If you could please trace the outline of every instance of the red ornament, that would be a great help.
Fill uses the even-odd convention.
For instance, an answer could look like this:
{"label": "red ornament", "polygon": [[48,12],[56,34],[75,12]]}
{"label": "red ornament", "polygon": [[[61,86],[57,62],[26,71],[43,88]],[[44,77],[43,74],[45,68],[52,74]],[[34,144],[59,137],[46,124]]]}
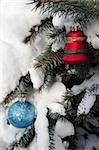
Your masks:
{"label": "red ornament", "polygon": [[89,52],[87,48],[86,47],[86,36],[85,36],[83,31],[78,30],[78,28],[76,28],[77,30],[75,31],[73,27],[72,32],[71,30],[68,34],[67,32],[67,42],[65,46],[64,51],[65,53],[63,57],[63,61],[68,64],[82,64],[88,61],[89,59]]}

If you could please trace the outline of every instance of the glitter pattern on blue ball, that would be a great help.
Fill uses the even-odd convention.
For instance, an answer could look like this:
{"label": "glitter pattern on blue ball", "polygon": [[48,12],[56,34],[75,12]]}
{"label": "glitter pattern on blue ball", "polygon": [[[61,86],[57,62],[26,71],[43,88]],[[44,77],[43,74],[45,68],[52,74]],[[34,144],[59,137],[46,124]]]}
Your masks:
{"label": "glitter pattern on blue ball", "polygon": [[27,101],[18,101],[14,103],[9,107],[8,111],[7,116],[9,123],[13,125],[14,127],[19,128],[25,128],[32,124],[36,117],[35,108],[35,106],[29,102]]}

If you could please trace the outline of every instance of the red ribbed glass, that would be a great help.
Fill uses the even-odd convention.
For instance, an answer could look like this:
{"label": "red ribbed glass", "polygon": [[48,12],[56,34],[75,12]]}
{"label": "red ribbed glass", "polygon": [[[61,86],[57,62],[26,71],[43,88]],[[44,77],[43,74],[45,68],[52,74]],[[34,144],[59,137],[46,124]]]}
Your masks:
{"label": "red ribbed glass", "polygon": [[[84,32],[80,31],[70,31],[67,35],[67,42],[65,46],[64,51],[69,51],[67,50],[71,51],[69,50],[74,51],[80,50],[78,51],[83,50],[87,50],[86,47],[86,40],[79,40],[79,37],[80,38],[84,38],[84,39],[86,38],[84,34]],[[89,55],[87,54],[82,54],[78,53],[80,54],[67,54],[69,55],[65,54],[63,57],[63,61],[66,63],[71,64],[80,64],[84,63],[89,60]],[[71,39],[78,39],[74,41]],[[70,42],[69,40],[70,38]]]}

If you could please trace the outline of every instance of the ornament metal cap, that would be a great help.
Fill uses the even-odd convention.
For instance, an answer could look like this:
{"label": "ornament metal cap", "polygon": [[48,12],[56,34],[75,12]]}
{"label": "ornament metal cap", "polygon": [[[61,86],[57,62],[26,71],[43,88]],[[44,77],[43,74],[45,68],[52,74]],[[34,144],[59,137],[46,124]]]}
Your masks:
{"label": "ornament metal cap", "polygon": [[77,31],[81,29],[81,26],[78,22],[76,23],[70,27],[70,30],[73,31]]}

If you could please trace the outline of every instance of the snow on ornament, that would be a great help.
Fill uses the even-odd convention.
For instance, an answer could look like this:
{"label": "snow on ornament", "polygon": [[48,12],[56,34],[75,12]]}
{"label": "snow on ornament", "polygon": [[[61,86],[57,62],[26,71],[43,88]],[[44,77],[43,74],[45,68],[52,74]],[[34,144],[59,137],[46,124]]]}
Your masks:
{"label": "snow on ornament", "polygon": [[64,49],[64,53],[65,53],[63,57],[63,59],[64,63],[69,64],[82,64],[86,63],[89,59],[89,52],[87,48],[86,47],[86,36],[85,36],[83,31],[80,30],[79,24],[76,25],[75,23],[75,25],[71,27],[71,31],[67,33],[67,41]]}
{"label": "snow on ornament", "polygon": [[10,124],[12,124],[14,127],[19,128],[25,128],[32,124],[34,121],[36,117],[36,115],[35,106],[29,102],[27,101],[26,101],[19,100],[15,102],[8,108],[7,113],[7,118]]}

